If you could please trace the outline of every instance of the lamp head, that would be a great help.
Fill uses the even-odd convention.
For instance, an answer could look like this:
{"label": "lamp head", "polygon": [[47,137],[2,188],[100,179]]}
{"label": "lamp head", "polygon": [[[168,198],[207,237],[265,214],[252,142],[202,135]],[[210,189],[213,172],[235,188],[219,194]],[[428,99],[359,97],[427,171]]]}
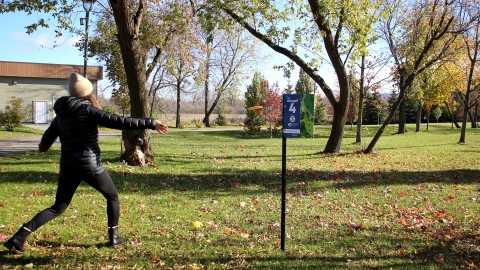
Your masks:
{"label": "lamp head", "polygon": [[90,12],[92,10],[93,4],[96,1],[94,0],[83,0],[83,8],[84,8],[86,12]]}

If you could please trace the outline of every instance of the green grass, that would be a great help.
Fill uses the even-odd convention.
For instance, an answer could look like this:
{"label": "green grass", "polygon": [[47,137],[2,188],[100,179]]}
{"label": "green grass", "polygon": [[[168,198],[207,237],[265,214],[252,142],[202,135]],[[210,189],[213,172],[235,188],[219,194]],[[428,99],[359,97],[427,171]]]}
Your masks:
{"label": "green grass", "polygon": [[5,128],[0,128],[0,139],[12,138],[17,137],[34,136],[43,134],[43,131],[36,129],[24,126],[21,126],[14,129],[14,132],[5,130]]}
{"label": "green grass", "polygon": [[[28,238],[28,252],[19,257],[0,250],[0,260],[5,268],[17,268],[33,263],[35,269],[334,269],[474,269],[480,267],[480,195],[480,130],[467,130],[467,145],[458,145],[459,130],[452,130],[449,125],[430,125],[430,131],[414,133],[412,126],[407,134],[395,136],[393,127],[380,140],[373,155],[357,154],[365,145],[355,144],[355,133],[348,126],[341,153],[334,155],[321,154],[328,135],[328,128],[318,128],[315,139],[287,139],[287,190],[286,251],[280,251],[281,138],[270,139],[266,132],[252,137],[241,131],[179,132],[157,135],[152,139],[155,155],[155,166],[138,168],[126,166],[119,159],[119,138],[103,139],[101,145],[105,164],[115,182],[120,195],[121,209],[120,230],[128,243],[114,250],[103,245],[107,240],[105,202],[100,194],[85,184],[79,188],[69,208],[63,215],[38,230]],[[0,159],[0,239],[8,237],[34,214],[54,203],[59,155],[59,147],[55,147],[45,155],[39,155],[32,152]],[[204,224],[198,231],[190,228],[191,221],[199,221]],[[376,127],[369,127],[372,136]]]}

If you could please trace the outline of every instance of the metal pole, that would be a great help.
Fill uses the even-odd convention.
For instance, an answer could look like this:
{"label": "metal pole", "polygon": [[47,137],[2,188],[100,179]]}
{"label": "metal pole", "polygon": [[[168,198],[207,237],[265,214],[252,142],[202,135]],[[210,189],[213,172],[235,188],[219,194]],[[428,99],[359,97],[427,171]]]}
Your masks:
{"label": "metal pole", "polygon": [[86,79],[87,67],[87,63],[88,59],[87,55],[88,43],[88,34],[89,16],[89,11],[86,11],[86,15],[85,32],[85,37],[84,54],[84,71],[83,75]]}
{"label": "metal pole", "polygon": [[281,212],[281,250],[284,251],[285,249],[285,223],[286,201],[286,137],[282,137],[282,189],[282,196],[281,201],[282,199]]}

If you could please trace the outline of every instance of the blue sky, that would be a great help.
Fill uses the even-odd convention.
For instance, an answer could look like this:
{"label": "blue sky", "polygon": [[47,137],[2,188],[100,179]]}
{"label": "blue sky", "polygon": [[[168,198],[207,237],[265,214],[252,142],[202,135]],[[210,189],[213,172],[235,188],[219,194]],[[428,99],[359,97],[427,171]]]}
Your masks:
{"label": "blue sky", "polygon": [[[54,29],[39,28],[34,34],[27,35],[25,26],[35,22],[38,17],[34,15],[28,16],[22,13],[8,13],[0,15],[0,25],[2,25],[2,31],[0,31],[0,60],[5,61],[28,62],[63,64],[72,64],[83,65],[83,53],[73,46],[79,39],[79,37],[69,36],[56,41]],[[99,65],[94,59],[89,59],[89,65]],[[54,47],[56,42],[59,46]]]}
{"label": "blue sky", "polygon": [[[8,13],[0,15],[0,24],[3,28],[0,32],[0,61],[30,62],[39,63],[68,64],[83,65],[83,52],[73,45],[81,38],[76,36],[68,36],[58,40],[55,37],[54,28],[40,28],[33,34],[26,34],[26,26],[37,21],[39,16],[35,14],[28,16],[23,13]],[[283,71],[274,70],[273,66],[287,63],[287,58],[274,52],[269,48],[265,46],[261,51],[268,55],[268,61],[263,61],[257,69],[271,82],[278,82],[282,90],[287,84],[287,80],[283,76]],[[291,84],[295,84],[298,77],[298,69],[292,72]],[[84,27],[79,25],[79,18],[84,16],[84,12],[79,12],[75,21],[78,27]],[[103,65],[92,58],[88,60],[88,65]],[[100,83],[100,88],[106,87]],[[328,82],[331,77],[329,78],[325,78]],[[332,84],[331,87],[336,87]]]}

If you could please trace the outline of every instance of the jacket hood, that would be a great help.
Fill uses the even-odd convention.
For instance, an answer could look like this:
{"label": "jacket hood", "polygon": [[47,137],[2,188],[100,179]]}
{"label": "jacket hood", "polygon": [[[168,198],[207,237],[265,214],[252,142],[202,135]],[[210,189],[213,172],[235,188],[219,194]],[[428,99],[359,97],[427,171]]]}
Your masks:
{"label": "jacket hood", "polygon": [[60,98],[55,102],[54,106],[54,110],[57,115],[64,115],[73,112],[78,109],[81,105],[85,104],[89,104],[90,102],[86,100],[80,98],[68,96],[65,96]]}

